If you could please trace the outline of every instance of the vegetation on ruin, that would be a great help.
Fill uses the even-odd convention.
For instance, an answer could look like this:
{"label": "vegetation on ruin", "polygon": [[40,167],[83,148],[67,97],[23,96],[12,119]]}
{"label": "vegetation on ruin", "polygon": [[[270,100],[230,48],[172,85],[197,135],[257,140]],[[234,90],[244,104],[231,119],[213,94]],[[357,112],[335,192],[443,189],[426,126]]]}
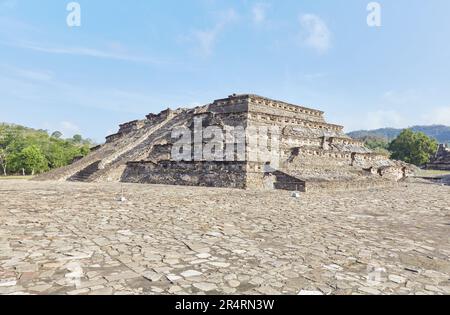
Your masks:
{"label": "vegetation on ruin", "polygon": [[399,136],[390,143],[388,148],[390,152],[392,152],[391,156],[393,159],[400,160],[419,166],[421,166],[429,162],[431,156],[436,153],[438,147],[438,143],[436,140],[429,137],[422,132],[414,132],[410,129],[404,129]]}
{"label": "vegetation on ruin", "polygon": [[45,130],[37,130],[17,125],[4,124],[0,124],[0,174],[4,176],[9,175],[33,175],[70,164],[76,157],[86,156],[89,152],[90,148],[93,144],[91,140],[87,139],[83,139],[81,135],[76,135],[72,138],[68,139],[62,139],[62,132],[56,131],[51,134]]}
{"label": "vegetation on ruin", "polygon": [[376,153],[384,155],[388,157],[390,157],[391,153],[388,149],[389,147],[389,142],[386,138],[375,136],[366,136],[359,139],[363,141],[364,141],[366,147],[372,150]]}

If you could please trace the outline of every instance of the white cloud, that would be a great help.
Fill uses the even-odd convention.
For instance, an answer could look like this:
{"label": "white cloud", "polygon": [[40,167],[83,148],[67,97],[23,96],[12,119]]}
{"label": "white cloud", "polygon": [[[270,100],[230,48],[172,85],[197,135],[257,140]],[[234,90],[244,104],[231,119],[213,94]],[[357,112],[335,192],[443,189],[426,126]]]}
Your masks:
{"label": "white cloud", "polygon": [[214,45],[217,38],[218,33],[217,29],[212,29],[210,30],[197,30],[192,33],[193,38],[197,41],[198,46],[199,50],[205,54],[206,55],[210,55],[212,54]]}
{"label": "white cloud", "polygon": [[214,49],[214,46],[219,36],[224,30],[227,25],[231,23],[237,19],[237,13],[233,9],[229,9],[220,13],[216,24],[212,27],[208,29],[202,30],[195,30],[191,32],[192,33],[185,38],[186,40],[194,42],[198,51],[204,55],[208,56],[212,54]]}
{"label": "white cloud", "polygon": [[316,15],[312,14],[304,14],[300,16],[300,22],[302,29],[302,43],[307,46],[315,50],[319,53],[322,54],[326,52],[330,49],[331,45],[331,33],[326,24],[321,18]]}
{"label": "white cloud", "polygon": [[67,121],[63,121],[58,125],[60,126],[60,130],[58,131],[61,131],[65,137],[69,137],[72,136],[80,131],[80,129],[75,123]]}
{"label": "white cloud", "polygon": [[70,138],[74,136],[75,134],[79,134],[80,133],[80,129],[75,123],[68,121],[62,121],[58,123],[53,123],[45,122],[40,125],[42,126],[36,127],[42,129],[47,130],[50,134],[56,131],[57,131],[61,132],[64,138]]}
{"label": "white cloud", "polygon": [[398,112],[394,110],[376,110],[378,111],[368,112],[366,122],[364,129],[374,129],[390,127],[393,128],[403,128],[408,125],[403,116]]}
{"label": "white cloud", "polygon": [[419,92],[413,89],[407,89],[409,90],[399,91],[392,90],[385,92],[382,96],[382,100],[389,103],[399,105],[410,104],[417,101],[420,97]]}
{"label": "white cloud", "polygon": [[423,120],[425,124],[437,124],[450,126],[450,106],[447,107],[443,106],[442,107],[438,107],[430,109],[427,114],[424,115]]}
{"label": "white cloud", "polygon": [[[24,104],[33,104],[36,108],[41,105],[46,106],[50,104],[80,107],[100,109],[110,111],[128,113],[142,113],[142,109],[154,105],[158,105],[157,101],[163,104],[163,100],[157,100],[151,95],[141,93],[133,91],[120,90],[112,88],[102,88],[86,86],[79,86],[69,83],[63,82],[54,77],[45,77],[45,70],[41,74],[32,70],[21,69],[20,71],[13,71],[0,65],[0,89],[3,101],[10,100]],[[74,128],[69,124],[63,124],[68,130]],[[62,127],[58,125],[51,128],[53,129]],[[26,73],[26,76],[20,75],[21,72]]]}
{"label": "white cloud", "polygon": [[256,3],[252,8],[252,17],[253,23],[257,24],[261,24],[265,22],[267,13],[268,5],[263,3]]}

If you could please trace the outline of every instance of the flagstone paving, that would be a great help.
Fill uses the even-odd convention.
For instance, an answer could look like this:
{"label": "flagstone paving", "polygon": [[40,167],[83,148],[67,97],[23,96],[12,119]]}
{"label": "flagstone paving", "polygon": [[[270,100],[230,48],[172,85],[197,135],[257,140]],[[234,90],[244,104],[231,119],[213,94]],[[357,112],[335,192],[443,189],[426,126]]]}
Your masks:
{"label": "flagstone paving", "polygon": [[450,294],[450,187],[421,182],[401,184],[398,188],[382,189],[359,192],[329,192],[301,194],[300,198],[293,198],[289,192],[257,192],[222,189],[134,185],[123,185],[125,201],[120,201],[121,183],[89,184],[57,182],[0,181],[0,294],[66,294],[70,295],[151,294]]}

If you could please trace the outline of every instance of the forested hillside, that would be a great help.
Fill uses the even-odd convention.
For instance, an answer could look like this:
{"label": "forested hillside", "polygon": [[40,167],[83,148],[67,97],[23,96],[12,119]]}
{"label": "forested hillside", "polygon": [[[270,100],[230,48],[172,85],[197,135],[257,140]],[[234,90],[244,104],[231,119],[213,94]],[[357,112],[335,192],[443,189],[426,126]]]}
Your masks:
{"label": "forested hillside", "polygon": [[22,174],[32,175],[70,164],[75,158],[87,155],[93,145],[92,141],[88,139],[83,139],[80,135],[76,135],[72,138],[63,140],[61,132],[56,131],[50,134],[45,130],[37,130],[17,125],[0,123],[0,175],[7,175]]}
{"label": "forested hillside", "polygon": [[[403,129],[386,128],[374,130],[363,130],[351,132],[347,135],[355,139],[374,138],[383,138],[387,141],[391,141],[400,135]],[[409,128],[414,132],[423,132],[428,136],[435,139],[440,143],[450,143],[450,127],[441,125],[432,125],[430,126],[416,126]]]}

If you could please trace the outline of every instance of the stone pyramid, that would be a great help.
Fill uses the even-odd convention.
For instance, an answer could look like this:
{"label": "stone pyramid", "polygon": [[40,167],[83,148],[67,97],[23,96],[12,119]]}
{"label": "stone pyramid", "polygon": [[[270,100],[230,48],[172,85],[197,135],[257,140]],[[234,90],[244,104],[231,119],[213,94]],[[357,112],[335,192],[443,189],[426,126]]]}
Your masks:
{"label": "stone pyramid", "polygon": [[[145,119],[121,124],[118,133],[108,136],[105,143],[93,149],[90,154],[68,166],[39,176],[36,180],[62,180],[88,182],[98,182],[119,181],[133,183],[204,186],[249,189],[277,189],[299,191],[322,189],[363,189],[394,184],[411,174],[412,168],[404,163],[391,160],[383,155],[373,153],[360,142],[345,135],[342,126],[327,123],[322,111],[250,94],[234,95],[217,100],[210,104],[191,109],[166,110],[158,114],[148,114]],[[264,145],[264,154],[259,154]]]}

